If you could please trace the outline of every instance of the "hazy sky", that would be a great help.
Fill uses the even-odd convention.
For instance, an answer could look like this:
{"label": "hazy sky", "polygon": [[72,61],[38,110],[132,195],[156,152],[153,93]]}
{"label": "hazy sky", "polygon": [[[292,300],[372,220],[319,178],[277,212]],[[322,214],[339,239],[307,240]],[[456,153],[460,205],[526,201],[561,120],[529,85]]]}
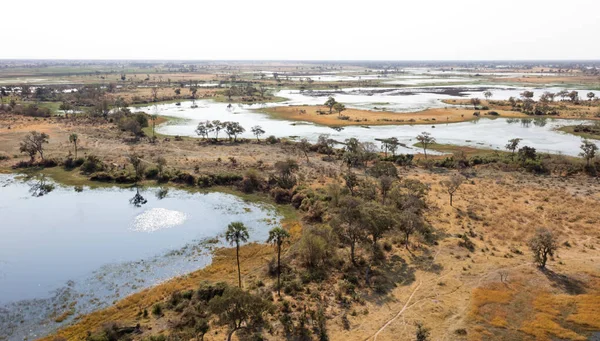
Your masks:
{"label": "hazy sky", "polygon": [[285,59],[308,60],[322,59],[449,60],[524,59],[600,59],[600,0],[519,0],[485,1],[474,0],[358,1],[301,0],[297,1],[268,0],[154,1],[105,0],[101,1],[44,0],[6,1],[0,4],[2,36],[0,40],[0,58],[141,59]]}

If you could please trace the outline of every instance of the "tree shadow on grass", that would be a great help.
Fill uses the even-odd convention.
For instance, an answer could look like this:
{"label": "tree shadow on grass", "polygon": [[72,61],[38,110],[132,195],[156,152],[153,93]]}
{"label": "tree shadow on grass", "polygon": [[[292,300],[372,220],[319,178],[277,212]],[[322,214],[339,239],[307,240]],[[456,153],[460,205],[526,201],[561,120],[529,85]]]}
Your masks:
{"label": "tree shadow on grass", "polygon": [[426,249],[422,255],[416,255],[411,252],[411,259],[412,263],[416,268],[420,270],[437,274],[440,274],[444,268],[442,264],[436,263],[434,257],[429,249]]}
{"label": "tree shadow on grass", "polygon": [[409,266],[407,262],[404,259],[397,255],[393,255],[384,263],[376,268],[372,269],[370,279],[370,283],[375,296],[371,297],[384,303],[383,296],[389,294],[392,290],[398,286],[407,286],[411,284],[416,280],[414,268]]}
{"label": "tree shadow on grass", "polygon": [[547,269],[542,269],[541,271],[553,284],[553,286],[559,288],[567,293],[571,295],[579,295],[585,293],[585,283],[579,280],[567,276],[562,274],[559,274],[551,270]]}

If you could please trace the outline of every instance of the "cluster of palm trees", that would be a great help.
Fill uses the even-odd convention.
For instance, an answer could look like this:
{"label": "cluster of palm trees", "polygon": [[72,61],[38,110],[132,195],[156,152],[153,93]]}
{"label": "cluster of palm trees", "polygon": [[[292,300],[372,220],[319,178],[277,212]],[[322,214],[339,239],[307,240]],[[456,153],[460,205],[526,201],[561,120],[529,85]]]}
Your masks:
{"label": "cluster of palm trees", "polygon": [[[239,253],[240,245],[248,241],[249,237],[248,228],[241,222],[231,222],[228,226],[225,236],[226,240],[232,245],[236,245],[236,256],[238,272],[238,277],[239,287],[242,288],[241,271]],[[281,256],[281,249],[284,243],[289,242],[290,235],[287,231],[280,227],[275,227],[269,231],[269,235],[267,242],[272,244],[276,247],[277,257],[277,285],[278,295],[281,296],[280,292]]]}

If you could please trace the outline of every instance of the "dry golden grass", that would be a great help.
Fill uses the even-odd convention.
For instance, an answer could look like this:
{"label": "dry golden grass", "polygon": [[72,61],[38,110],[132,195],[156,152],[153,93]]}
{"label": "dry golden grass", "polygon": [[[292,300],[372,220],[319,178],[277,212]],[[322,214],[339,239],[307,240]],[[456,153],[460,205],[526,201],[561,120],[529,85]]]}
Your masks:
{"label": "dry golden grass", "polygon": [[[564,101],[559,101],[549,102],[549,106],[558,110],[560,114],[559,116],[547,116],[548,118],[561,119],[589,119],[596,120],[600,118],[596,116],[600,110],[597,102],[592,102],[582,101],[579,105]],[[481,106],[488,106],[492,110],[499,112],[502,117],[525,118],[539,118],[539,117],[524,114],[516,111],[512,111],[512,108],[507,101],[481,100]],[[447,104],[470,106],[471,104],[470,99],[451,99],[441,101]],[[585,96],[585,94],[580,94],[580,96]]]}
{"label": "dry golden grass", "polygon": [[[277,118],[295,121],[305,121],[328,126],[383,125],[422,124],[447,123],[452,123],[468,121],[478,119],[473,114],[474,110],[461,108],[444,108],[428,109],[423,111],[407,113],[399,113],[384,111],[375,111],[356,109],[347,109],[340,114],[343,116],[348,116],[349,120],[342,120],[337,113],[321,115],[317,111],[329,112],[328,108],[324,106],[281,106],[272,108],[263,109],[263,111]],[[509,110],[496,110],[501,117],[527,117],[527,115]]]}
{"label": "dry golden grass", "polygon": [[[400,280],[387,297],[366,297],[364,305],[355,303],[347,310],[340,308],[333,293],[339,280],[336,276],[322,285],[322,303],[327,309],[329,335],[332,340],[372,340],[374,334],[381,330],[377,340],[401,340],[414,338],[414,322],[421,321],[432,330],[432,339],[506,340],[560,337],[577,338],[584,337],[589,329],[600,328],[597,317],[600,310],[596,260],[600,259],[598,223],[600,219],[599,185],[595,180],[585,177],[555,178],[503,172],[483,168],[475,169],[476,176],[463,184],[455,195],[453,208],[448,205],[449,197],[438,183],[450,174],[436,174],[419,168],[401,169],[402,177],[417,179],[429,185],[427,221],[446,236],[436,246],[426,246],[415,236],[411,252],[396,243],[388,256],[395,254],[408,262],[415,271],[414,282]],[[269,169],[269,164],[293,155],[293,150],[284,145],[245,144],[237,145],[198,145],[198,140],[187,139],[183,141],[160,142],[157,146],[142,142],[134,147],[150,162],[159,154],[167,157],[169,166],[191,172],[196,164],[202,172],[241,171],[259,165],[258,160],[265,160],[265,169]],[[10,155],[18,153],[18,143],[23,134],[35,128],[49,132],[48,157],[64,157],[69,147],[68,134],[73,131],[81,135],[81,153],[93,153],[110,162],[125,164],[124,157],[132,148],[123,143],[124,136],[107,124],[92,125],[69,121],[4,117],[0,122],[0,149]],[[223,249],[217,251],[213,264],[205,269],[167,282],[126,298],[109,308],[80,318],[76,324],[60,331],[59,335],[71,340],[79,339],[108,321],[121,321],[125,324],[136,324],[138,312],[168,297],[175,291],[196,288],[202,280],[236,282],[234,250]],[[536,227],[550,227],[558,234],[561,249],[548,266],[556,273],[580,280],[585,288],[583,293],[571,295],[536,269],[525,243]],[[247,283],[261,278],[268,287],[270,279],[264,277],[264,267],[273,254],[272,246],[250,245],[242,250],[244,277]],[[313,187],[322,186],[336,178],[339,170],[331,170],[331,175],[323,170],[340,166],[324,162],[317,155],[311,154],[311,164],[307,165],[300,154],[296,156],[301,166],[301,176]],[[475,252],[470,252],[459,246],[457,234],[474,232]],[[144,335],[159,333],[167,327],[167,316],[158,320],[142,320],[143,324],[154,327]],[[301,235],[302,225],[296,221],[286,221],[285,225],[296,239]],[[419,264],[417,257],[423,257],[439,267],[434,271]],[[341,318],[345,312],[348,317],[351,329],[345,330]],[[234,167],[227,163],[227,156],[237,157],[238,165]],[[3,161],[0,168],[4,168],[25,157]],[[501,283],[499,273],[508,272],[508,283]],[[403,313],[381,331],[404,307]],[[463,329],[467,331],[466,337],[456,333]],[[268,340],[276,340],[278,336],[267,336]],[[567,240],[572,247],[562,246]]]}

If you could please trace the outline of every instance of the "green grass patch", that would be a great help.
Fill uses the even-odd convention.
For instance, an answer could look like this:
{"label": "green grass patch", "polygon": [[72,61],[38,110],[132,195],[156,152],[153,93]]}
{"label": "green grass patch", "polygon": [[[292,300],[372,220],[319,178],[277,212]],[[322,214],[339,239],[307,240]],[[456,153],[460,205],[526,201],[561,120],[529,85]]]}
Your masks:
{"label": "green grass patch", "polygon": [[[479,156],[498,155],[509,155],[511,152],[502,151],[494,149],[484,148],[480,148],[469,146],[464,146],[449,144],[440,144],[437,143],[429,145],[428,150],[431,150],[448,154],[452,154],[460,152],[464,152],[467,157]],[[422,153],[422,143],[414,143],[413,146],[421,149]],[[436,155],[431,156],[436,158]]]}
{"label": "green grass patch", "polygon": [[589,131],[581,131],[580,129],[581,125],[572,125],[568,126],[564,126],[556,129],[558,131],[574,135],[581,137],[585,139],[593,139],[600,140],[600,127],[596,128],[595,126],[590,126],[590,127]]}

